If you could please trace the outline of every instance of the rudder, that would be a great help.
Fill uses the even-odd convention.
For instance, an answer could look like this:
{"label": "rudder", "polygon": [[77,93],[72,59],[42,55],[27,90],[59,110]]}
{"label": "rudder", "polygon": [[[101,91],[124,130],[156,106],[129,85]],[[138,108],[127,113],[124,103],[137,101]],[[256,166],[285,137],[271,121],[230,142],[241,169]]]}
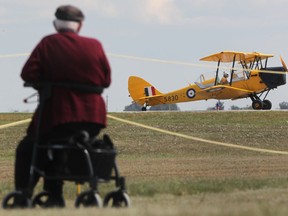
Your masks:
{"label": "rudder", "polygon": [[142,98],[156,95],[162,94],[162,93],[158,91],[155,87],[143,79],[139,77],[135,76],[130,76],[128,80],[128,90],[130,95],[135,102],[141,105],[144,105],[145,103],[145,99]]}

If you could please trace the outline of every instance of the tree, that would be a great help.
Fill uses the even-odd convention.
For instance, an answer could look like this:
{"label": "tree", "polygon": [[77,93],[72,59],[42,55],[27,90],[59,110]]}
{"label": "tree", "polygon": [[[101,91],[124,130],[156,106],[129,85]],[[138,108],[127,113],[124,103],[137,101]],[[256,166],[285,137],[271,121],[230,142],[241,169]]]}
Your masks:
{"label": "tree", "polygon": [[279,103],[279,105],[280,109],[288,109],[288,102],[283,102]]}
{"label": "tree", "polygon": [[235,105],[232,105],[231,108],[231,110],[241,110],[241,108]]}
{"label": "tree", "polygon": [[[178,108],[177,104],[160,104],[162,105],[151,106],[149,110],[153,111],[160,110],[180,110],[180,108]],[[142,111],[142,106],[135,103],[132,103],[132,104],[125,106],[124,111]]]}
{"label": "tree", "polygon": [[142,107],[143,106],[141,106],[136,103],[132,103],[132,104],[125,106],[124,111],[141,111]]}
{"label": "tree", "polygon": [[180,108],[178,108],[177,104],[162,104],[160,105],[152,106],[149,110],[153,111],[162,110],[180,110]]}
{"label": "tree", "polygon": [[235,105],[232,105],[231,108],[231,110],[249,110],[253,109],[251,105],[250,106],[248,105],[245,107],[239,107]]}

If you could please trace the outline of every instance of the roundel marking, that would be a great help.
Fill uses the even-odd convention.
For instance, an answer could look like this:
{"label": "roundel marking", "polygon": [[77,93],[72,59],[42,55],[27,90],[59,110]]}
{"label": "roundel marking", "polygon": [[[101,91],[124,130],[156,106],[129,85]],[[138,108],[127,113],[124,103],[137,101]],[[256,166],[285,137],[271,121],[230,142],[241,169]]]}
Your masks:
{"label": "roundel marking", "polygon": [[195,90],[193,89],[188,89],[186,93],[187,97],[192,99],[193,98],[196,96]]}

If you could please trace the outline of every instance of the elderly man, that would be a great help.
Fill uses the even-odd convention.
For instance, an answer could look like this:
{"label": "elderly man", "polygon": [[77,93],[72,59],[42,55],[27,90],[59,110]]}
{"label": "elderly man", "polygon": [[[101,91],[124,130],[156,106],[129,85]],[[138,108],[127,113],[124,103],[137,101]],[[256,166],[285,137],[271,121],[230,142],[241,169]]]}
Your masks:
{"label": "elderly man", "polygon": [[[57,33],[44,37],[39,43],[33,51],[24,66],[21,75],[22,79],[26,82],[34,83],[41,82],[49,82],[53,83],[57,82],[74,83],[105,88],[109,87],[111,80],[111,74],[110,67],[101,43],[96,39],[81,36],[78,34],[81,28],[84,17],[83,12],[76,7],[68,5],[58,7],[55,13],[56,18],[53,23]],[[84,93],[80,91],[72,91],[68,88],[53,88],[52,95],[45,103],[42,116],[42,123],[40,126],[40,136],[43,141],[52,138],[67,137],[72,135],[76,132],[83,129],[89,132],[91,136],[97,135],[101,129],[106,126],[106,109],[104,100],[100,94]],[[17,191],[21,191],[29,197],[32,197],[30,171],[31,161],[36,134],[37,122],[39,111],[38,107],[27,130],[27,134],[19,144],[16,150],[15,175],[15,186]],[[64,207],[65,203],[62,194],[63,182],[58,180],[45,180],[44,189],[50,193],[49,198],[46,203],[46,207]],[[37,160],[37,166],[45,166],[45,156],[40,155],[41,160]],[[33,183],[34,188],[40,176],[34,176]],[[25,206],[26,203],[19,203],[19,205]],[[41,88],[39,92],[41,96]]]}

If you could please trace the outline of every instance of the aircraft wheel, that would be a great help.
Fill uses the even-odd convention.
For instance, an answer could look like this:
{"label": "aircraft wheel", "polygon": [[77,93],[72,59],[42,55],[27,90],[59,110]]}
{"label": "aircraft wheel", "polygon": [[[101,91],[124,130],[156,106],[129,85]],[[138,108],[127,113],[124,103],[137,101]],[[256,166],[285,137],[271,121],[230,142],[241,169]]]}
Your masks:
{"label": "aircraft wheel", "polygon": [[120,208],[118,207],[129,207],[131,205],[129,196],[128,195],[128,194],[120,190],[118,191],[113,191],[107,194],[104,199],[103,204],[104,207],[108,207],[108,206]]}
{"label": "aircraft wheel", "polygon": [[82,205],[84,207],[100,207],[102,206],[102,202],[101,198],[98,193],[96,193],[92,190],[88,190],[90,191],[85,191],[80,194],[76,199],[75,203],[75,207],[78,208]]}
{"label": "aircraft wheel", "polygon": [[5,209],[25,208],[27,208],[31,206],[31,202],[29,198],[28,198],[20,191],[10,192],[7,196],[5,196],[2,202],[2,207]]}
{"label": "aircraft wheel", "polygon": [[263,102],[259,99],[257,99],[253,101],[252,104],[252,108],[255,110],[259,110],[263,108]]}
{"label": "aircraft wheel", "polygon": [[271,101],[267,100],[263,100],[263,109],[268,110],[270,110],[272,108],[272,104]]}
{"label": "aircraft wheel", "polygon": [[141,111],[142,110],[143,111],[147,111],[147,108],[146,107],[142,107]]}

